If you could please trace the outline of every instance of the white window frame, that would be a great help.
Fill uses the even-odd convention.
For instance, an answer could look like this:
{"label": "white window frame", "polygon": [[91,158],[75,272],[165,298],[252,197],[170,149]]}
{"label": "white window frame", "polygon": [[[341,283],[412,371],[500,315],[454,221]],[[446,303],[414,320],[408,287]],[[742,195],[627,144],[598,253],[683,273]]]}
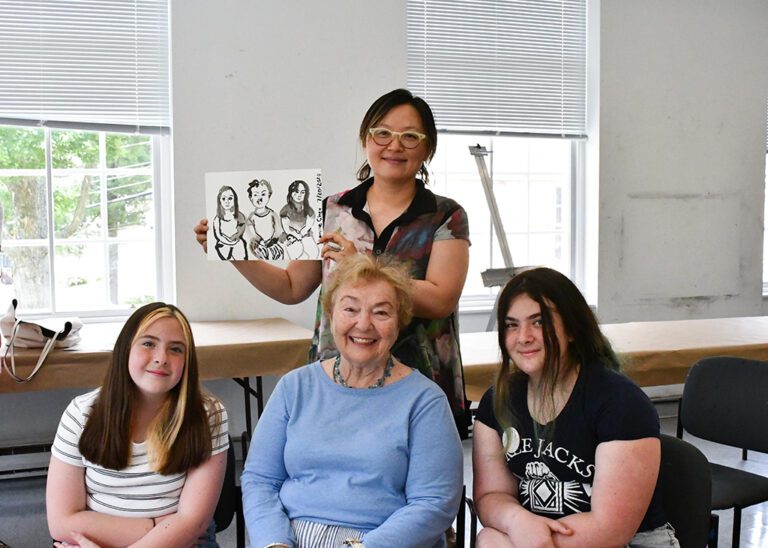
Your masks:
{"label": "white window frame", "polygon": [[[154,234],[156,279],[155,284],[156,291],[155,300],[161,301],[174,300],[175,296],[174,254],[172,241],[173,227],[173,194],[171,186],[170,136],[167,131],[152,133],[153,218],[155,229]],[[51,280],[49,290],[51,309],[50,313],[25,313],[24,317],[33,319],[59,315],[73,315],[93,321],[108,321],[125,318],[133,311],[130,306],[101,309],[69,310],[56,308],[55,236],[53,216],[53,174],[51,140],[51,130],[100,132],[100,138],[106,133],[126,133],[125,128],[118,126],[101,126],[93,124],[44,124],[45,167],[32,170],[26,169],[22,171],[42,172],[45,182],[47,225],[48,266]],[[25,240],[6,240],[2,241],[2,249],[25,245]],[[28,123],[2,124],[20,127],[34,125]],[[1,175],[13,175],[13,170],[0,170]],[[103,158],[98,169],[103,169]],[[102,190],[105,182],[99,183]]]}
{"label": "white window frame", "polygon": [[764,205],[764,212],[763,225],[764,229],[763,234],[763,269],[762,294],[764,299],[768,299],[768,150],[766,151],[765,160]]}
{"label": "white window frame", "polygon": [[[569,259],[568,264],[569,270],[564,273],[580,286],[585,277],[585,251],[586,244],[585,237],[586,233],[585,222],[585,189],[586,185],[585,166],[586,143],[584,139],[570,139],[570,209],[568,233]],[[471,294],[462,294],[459,301],[459,311],[463,314],[486,314],[494,308],[498,288],[490,289],[487,295]],[[495,229],[491,226],[488,241],[472,241],[472,246],[493,246],[496,242]],[[477,191],[482,193],[482,184],[478,173],[477,180]],[[523,266],[513,253],[512,258],[515,266]],[[455,135],[457,132],[441,131],[439,135]],[[467,275],[479,275],[480,273],[471,271]],[[526,137],[512,134],[504,137]],[[504,264],[495,264],[494,268],[501,268]],[[491,165],[487,166],[492,175]],[[470,223],[478,221],[470,218]],[[502,210],[502,204],[498,204]],[[488,222],[490,223],[490,212]]]}

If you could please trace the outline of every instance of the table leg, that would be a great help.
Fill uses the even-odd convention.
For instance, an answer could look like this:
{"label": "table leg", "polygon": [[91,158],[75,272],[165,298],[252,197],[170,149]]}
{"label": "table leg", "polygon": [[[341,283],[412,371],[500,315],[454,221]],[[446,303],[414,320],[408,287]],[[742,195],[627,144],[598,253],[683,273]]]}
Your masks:
{"label": "table leg", "polygon": [[263,395],[262,380],[261,376],[256,376],[256,389],[251,388],[249,377],[233,378],[234,381],[243,388],[244,394],[245,417],[246,423],[246,434],[250,437],[252,433],[252,429],[251,396],[256,398],[257,406],[257,419],[263,413]]}

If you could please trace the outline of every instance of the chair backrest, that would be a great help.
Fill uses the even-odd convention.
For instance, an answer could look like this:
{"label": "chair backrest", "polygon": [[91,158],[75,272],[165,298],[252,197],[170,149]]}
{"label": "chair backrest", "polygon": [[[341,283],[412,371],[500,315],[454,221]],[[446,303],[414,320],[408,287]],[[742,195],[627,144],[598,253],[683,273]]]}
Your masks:
{"label": "chair backrest", "polygon": [[[455,548],[474,548],[476,542],[478,519],[474,508],[474,504],[471,498],[466,495],[466,484],[462,489],[462,498],[461,503],[456,520],[456,537]],[[467,520],[467,509],[469,512],[469,520]],[[469,523],[469,529],[467,532],[467,523]],[[469,542],[465,542],[468,536]],[[450,548],[451,544],[449,541],[448,545]]]}
{"label": "chair backrest", "polygon": [[230,437],[227,458],[227,464],[221,494],[214,513],[214,519],[216,526],[216,533],[225,530],[230,524],[237,510],[237,505],[241,495],[236,484],[235,475],[235,457],[234,448]]}
{"label": "chair backrest", "polygon": [[691,369],[685,382],[680,410],[680,421],[685,430],[697,437],[735,447],[768,453],[768,430],[765,426],[765,419],[768,415],[768,362],[732,357],[712,357],[700,360]]}
{"label": "chair backrest", "polygon": [[686,441],[661,434],[661,459],[660,476],[663,504],[667,519],[674,528],[682,548],[704,548],[707,544],[710,524],[711,484],[710,466],[705,456],[695,447]]}

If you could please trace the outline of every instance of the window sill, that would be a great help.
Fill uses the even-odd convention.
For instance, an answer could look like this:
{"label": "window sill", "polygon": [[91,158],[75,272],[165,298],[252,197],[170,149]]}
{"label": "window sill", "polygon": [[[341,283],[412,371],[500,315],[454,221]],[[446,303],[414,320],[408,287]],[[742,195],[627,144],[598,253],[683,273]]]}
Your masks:
{"label": "window sill", "polygon": [[459,314],[488,314],[493,310],[496,298],[486,297],[468,297],[459,299]]}

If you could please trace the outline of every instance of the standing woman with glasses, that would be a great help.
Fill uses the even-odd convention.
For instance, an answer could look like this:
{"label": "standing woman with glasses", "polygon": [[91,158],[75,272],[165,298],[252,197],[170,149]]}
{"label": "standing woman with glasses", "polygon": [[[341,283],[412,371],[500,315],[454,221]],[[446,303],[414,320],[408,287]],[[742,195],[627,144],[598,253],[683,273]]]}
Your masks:
{"label": "standing woman with glasses", "polygon": [[[327,276],[334,263],[351,254],[359,253],[385,254],[409,263],[414,295],[414,318],[401,332],[393,350],[394,356],[436,381],[446,394],[461,434],[466,432],[463,376],[459,351],[456,309],[468,268],[469,233],[466,212],[456,201],[432,193],[425,185],[428,181],[427,163],[433,158],[437,144],[437,131],[431,109],[424,100],[403,89],[396,89],[377,99],[367,111],[360,126],[359,138],[367,159],[356,175],[360,183],[353,189],[328,197],[324,203],[324,234],[321,240],[323,261],[293,261],[284,269],[263,261],[234,261],[234,265],[251,284],[268,296],[284,304],[293,304],[306,300]],[[327,317],[318,304],[316,327],[310,357],[324,359],[337,354]],[[205,248],[207,240],[207,221],[203,220],[195,228],[198,242]]]}

